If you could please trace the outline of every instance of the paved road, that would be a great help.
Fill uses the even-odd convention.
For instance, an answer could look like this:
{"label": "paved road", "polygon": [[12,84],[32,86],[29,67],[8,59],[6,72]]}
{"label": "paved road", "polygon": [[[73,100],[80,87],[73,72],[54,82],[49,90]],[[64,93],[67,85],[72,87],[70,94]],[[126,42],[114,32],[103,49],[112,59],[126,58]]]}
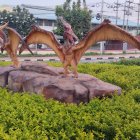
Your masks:
{"label": "paved road", "polygon": [[[101,55],[87,56],[83,56],[80,61],[83,62],[111,62],[111,61],[115,62],[119,60],[124,58],[129,59],[136,58],[140,58],[140,54],[118,54],[120,55],[114,54],[116,55]],[[19,61],[60,61],[58,57],[19,57]],[[0,58],[0,61],[10,61],[12,60],[8,57],[2,57],[4,58]]]}

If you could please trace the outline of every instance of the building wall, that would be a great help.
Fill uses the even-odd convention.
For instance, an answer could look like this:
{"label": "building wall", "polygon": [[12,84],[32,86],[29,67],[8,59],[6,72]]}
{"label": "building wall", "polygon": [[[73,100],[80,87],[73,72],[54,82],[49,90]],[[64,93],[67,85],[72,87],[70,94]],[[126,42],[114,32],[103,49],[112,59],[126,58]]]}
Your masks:
{"label": "building wall", "polygon": [[106,41],[105,46],[105,50],[122,50],[123,48],[123,42],[122,41],[114,40],[109,40],[111,41]]}
{"label": "building wall", "polygon": [[[111,40],[110,41],[106,41],[105,46],[105,50],[123,50],[123,41]],[[132,50],[137,49],[130,44],[127,44],[127,50],[129,50],[134,49]]]}
{"label": "building wall", "polygon": [[37,20],[37,24],[43,29],[47,30],[48,31],[52,31],[56,29],[55,22],[57,21],[45,19],[35,19]]}

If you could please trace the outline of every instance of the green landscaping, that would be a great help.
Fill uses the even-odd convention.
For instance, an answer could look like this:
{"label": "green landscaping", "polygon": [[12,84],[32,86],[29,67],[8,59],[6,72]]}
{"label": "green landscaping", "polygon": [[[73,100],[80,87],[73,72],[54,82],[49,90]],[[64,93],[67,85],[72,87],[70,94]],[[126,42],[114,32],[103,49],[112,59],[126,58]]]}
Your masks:
{"label": "green landscaping", "polygon": [[[70,140],[104,140],[140,140],[140,67],[136,59],[133,63],[133,67],[131,62],[122,62],[110,64],[86,63],[78,65],[78,71],[84,73],[90,74],[103,80],[110,83],[120,86],[122,89],[122,95],[120,96],[115,95],[111,98],[95,99],[86,104],[74,105],[76,104],[67,104],[61,103],[57,101],[51,100],[45,100],[42,95],[38,95],[27,93],[14,93],[5,89],[0,88],[0,139],[9,140],[13,140],[20,139],[24,140],[28,139],[33,140]],[[57,66],[61,66],[61,63],[49,62],[49,65]],[[0,66],[5,66],[11,64],[8,62],[0,62]]]}
{"label": "green landscaping", "polygon": [[136,58],[138,59],[133,59],[129,60],[123,59],[117,62],[118,63],[114,62],[114,64],[124,65],[128,65],[133,66],[131,65],[136,65],[140,66],[140,58]]}

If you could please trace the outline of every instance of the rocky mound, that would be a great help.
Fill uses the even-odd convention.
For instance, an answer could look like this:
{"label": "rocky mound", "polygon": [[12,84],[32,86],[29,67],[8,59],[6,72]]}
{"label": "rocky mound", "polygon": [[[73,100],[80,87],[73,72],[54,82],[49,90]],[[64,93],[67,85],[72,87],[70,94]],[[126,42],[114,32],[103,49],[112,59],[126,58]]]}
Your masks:
{"label": "rocky mound", "polygon": [[25,62],[21,64],[21,68],[20,69],[16,69],[11,67],[0,67],[0,86],[3,87],[7,87],[12,90],[16,92],[29,92],[38,94],[42,94],[44,95],[46,99],[52,98],[62,102],[71,103],[89,102],[89,101],[95,97],[99,97],[110,96],[114,94],[116,94],[120,95],[121,93],[121,88],[117,86],[101,81],[101,80],[89,75],[79,73],[79,77],[76,79],[74,79],[71,73],[68,77],[64,77],[63,72],[63,68],[51,67],[46,64],[47,63],[33,62]]}

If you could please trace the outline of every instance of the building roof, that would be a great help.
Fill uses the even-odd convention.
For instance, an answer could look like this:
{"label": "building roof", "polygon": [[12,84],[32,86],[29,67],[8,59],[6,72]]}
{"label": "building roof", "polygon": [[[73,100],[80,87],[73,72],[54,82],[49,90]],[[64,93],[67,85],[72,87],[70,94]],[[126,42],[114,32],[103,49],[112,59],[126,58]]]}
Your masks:
{"label": "building roof", "polygon": [[20,5],[23,7],[27,9],[28,11],[29,9],[29,12],[33,14],[35,18],[41,19],[56,20],[57,18],[55,14],[55,9],[50,7],[35,6],[25,5]]}
{"label": "building roof", "polygon": [[35,18],[42,19],[54,20],[58,19],[57,18],[54,12],[46,11],[47,12],[37,13],[31,13],[33,14]]}

